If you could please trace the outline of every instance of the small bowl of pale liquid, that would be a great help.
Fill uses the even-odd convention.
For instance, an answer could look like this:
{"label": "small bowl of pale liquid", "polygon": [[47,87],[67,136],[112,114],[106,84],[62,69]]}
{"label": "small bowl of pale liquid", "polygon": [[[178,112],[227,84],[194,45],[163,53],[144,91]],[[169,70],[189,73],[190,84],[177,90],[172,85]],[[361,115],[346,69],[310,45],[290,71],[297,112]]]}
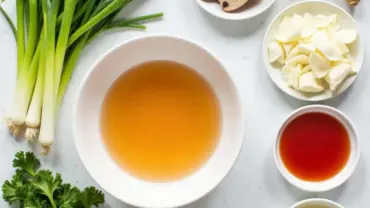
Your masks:
{"label": "small bowl of pale liquid", "polygon": [[309,199],[301,201],[297,203],[290,207],[291,208],[344,208],[343,206],[335,202],[326,199],[316,198],[312,198],[314,199]]}

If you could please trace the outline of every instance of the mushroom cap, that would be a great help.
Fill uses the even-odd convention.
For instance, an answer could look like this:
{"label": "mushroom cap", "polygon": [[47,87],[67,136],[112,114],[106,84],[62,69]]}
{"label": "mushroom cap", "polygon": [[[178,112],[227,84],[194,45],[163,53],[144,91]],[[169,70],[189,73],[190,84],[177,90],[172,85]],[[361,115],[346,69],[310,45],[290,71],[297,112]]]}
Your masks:
{"label": "mushroom cap", "polygon": [[245,5],[248,1],[249,0],[218,0],[223,10],[227,12],[231,12],[236,10],[240,8]]}

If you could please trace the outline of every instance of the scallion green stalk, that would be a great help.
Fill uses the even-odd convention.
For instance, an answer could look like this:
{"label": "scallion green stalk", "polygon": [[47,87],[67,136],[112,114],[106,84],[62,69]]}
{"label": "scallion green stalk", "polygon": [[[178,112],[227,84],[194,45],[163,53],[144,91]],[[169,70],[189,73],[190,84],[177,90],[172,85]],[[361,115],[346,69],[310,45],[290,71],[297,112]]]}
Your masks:
{"label": "scallion green stalk", "polygon": [[29,66],[30,68],[30,64],[33,58],[36,48],[38,39],[39,31],[39,21],[38,19],[39,15],[38,10],[39,6],[38,4],[38,0],[28,0],[28,10],[29,14],[28,29],[29,27],[28,34],[28,38],[27,45],[25,53],[23,66],[22,70],[27,71]]}
{"label": "scallion green stalk", "polygon": [[11,28],[15,38],[17,37],[17,31],[13,22],[9,16],[2,7],[0,4],[0,11],[3,15],[6,20]]}
{"label": "scallion green stalk", "polygon": [[25,25],[24,21],[25,19],[24,12],[24,8],[25,4],[24,0],[16,0],[17,23],[17,49],[18,69],[18,78],[22,73],[22,69],[24,60],[25,48]]}
{"label": "scallion green stalk", "polygon": [[[85,45],[91,32],[91,30],[90,30],[84,34],[78,41],[73,48],[68,57],[66,61],[65,65],[61,78],[60,85],[58,90],[57,101],[57,112],[59,109],[71,78],[75,67]],[[99,10],[94,11],[94,7],[96,3],[98,0],[91,0],[87,6],[87,9],[82,21],[82,24],[85,24],[91,16],[92,16],[99,12]]]}
{"label": "scallion green stalk", "polygon": [[55,55],[55,76],[54,80],[55,84],[54,88],[55,90],[55,96],[57,96],[63,67],[68,41],[69,36],[75,8],[78,2],[78,0],[64,0],[64,6],[63,17],[57,43]]}
{"label": "scallion green stalk", "polygon": [[154,14],[146,15],[138,17],[128,19],[124,20],[113,21],[112,23],[108,24],[107,28],[105,29],[110,29],[120,27],[125,27],[130,24],[136,24],[143,23],[143,22],[159,18],[163,17],[164,14],[162,13],[156,13]]}
{"label": "scallion green stalk", "polygon": [[89,21],[82,26],[75,32],[71,35],[69,39],[68,46],[72,45],[74,42],[86,32],[92,28],[101,21],[108,16],[119,9],[125,2],[129,1],[131,0],[115,0],[111,3],[100,12],[96,15],[92,17]]}
{"label": "scallion green stalk", "polygon": [[122,20],[120,20],[112,22],[110,21],[102,27],[96,31],[89,37],[88,44],[95,39],[98,35],[107,30],[118,28],[130,28],[146,30],[146,26],[141,24],[143,22],[144,22],[156,19],[161,17],[165,14],[161,13],[154,13],[156,14],[152,14],[138,17]]}

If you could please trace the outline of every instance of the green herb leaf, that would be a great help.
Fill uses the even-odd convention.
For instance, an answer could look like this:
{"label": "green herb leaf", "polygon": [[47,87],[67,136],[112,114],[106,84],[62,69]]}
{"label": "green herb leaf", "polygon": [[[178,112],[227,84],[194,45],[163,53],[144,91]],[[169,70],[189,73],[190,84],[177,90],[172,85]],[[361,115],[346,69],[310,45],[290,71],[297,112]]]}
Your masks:
{"label": "green herb leaf", "polygon": [[56,204],[58,208],[66,208],[77,207],[80,201],[80,193],[79,189],[75,187],[70,184],[63,184],[61,188],[57,190],[55,195],[56,200]]}
{"label": "green herb leaf", "polygon": [[13,177],[11,181],[5,181],[2,187],[3,197],[4,200],[10,204],[14,203],[18,201],[21,201],[25,199],[27,195],[27,191],[29,190],[26,184],[23,176],[23,172],[19,171],[17,171],[15,175]]}
{"label": "green herb leaf", "polygon": [[24,202],[24,208],[47,208],[51,207],[50,202],[49,204],[48,198],[40,196],[34,194],[30,194],[26,200]]}
{"label": "green herb leaf", "polygon": [[81,191],[81,202],[84,208],[90,208],[94,206],[99,206],[99,204],[103,204],[105,202],[104,198],[104,194],[99,190],[98,190],[94,187],[86,187],[82,193]]}
{"label": "green herb leaf", "polygon": [[34,182],[32,180],[32,184],[40,193],[40,194],[48,197],[51,204],[53,208],[57,207],[55,203],[54,196],[54,192],[59,189],[61,188],[62,181],[61,176],[58,172],[55,177],[53,177],[52,172],[48,170],[41,170],[36,174]]}
{"label": "green herb leaf", "polygon": [[29,152],[25,153],[22,151],[17,153],[16,152],[15,158],[13,161],[13,167],[15,168],[26,172],[32,176],[35,176],[38,168],[40,167],[40,162],[33,153]]}

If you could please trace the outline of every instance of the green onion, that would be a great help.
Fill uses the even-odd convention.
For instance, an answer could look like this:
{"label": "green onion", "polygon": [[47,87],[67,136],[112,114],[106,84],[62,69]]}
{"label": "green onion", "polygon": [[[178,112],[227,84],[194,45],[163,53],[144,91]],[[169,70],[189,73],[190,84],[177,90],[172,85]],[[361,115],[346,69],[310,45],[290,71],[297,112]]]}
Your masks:
{"label": "green onion", "polygon": [[[70,79],[71,78],[79,57],[82,52],[83,48],[84,48],[90,34],[91,30],[90,30],[82,36],[78,41],[72,51],[69,55],[65,64],[65,68],[62,75],[58,92],[57,99],[57,109],[59,109],[63,99],[65,93],[69,83]],[[91,15],[95,15],[95,14],[100,11],[97,10],[93,11],[95,3],[99,0],[92,0],[88,6],[87,10],[82,21],[82,24],[85,24],[91,16]]]}
{"label": "green onion", "polygon": [[23,124],[26,116],[28,104],[27,97],[26,99],[27,93],[28,85],[27,78],[27,72],[24,68],[25,48],[25,30],[24,17],[25,19],[24,12],[25,12],[24,8],[25,4],[24,0],[17,0],[16,4],[17,14],[17,28],[18,26],[17,35],[17,44],[18,50],[17,57],[18,63],[16,92],[11,109],[6,120],[6,122],[12,135],[18,137],[20,132],[20,128]]}
{"label": "green onion", "polygon": [[0,11],[3,15],[6,20],[11,28],[13,33],[16,38],[17,35],[17,31],[13,22],[9,16],[2,7],[0,4]]}
{"label": "green onion", "polygon": [[18,77],[22,72],[23,62],[24,58],[25,48],[25,27],[24,18],[25,20],[24,11],[24,4],[25,4],[24,0],[16,0],[17,20],[17,26],[18,30],[17,35],[17,49],[18,55],[17,60],[18,58]]}
{"label": "green onion", "polygon": [[155,19],[162,17],[163,17],[164,14],[162,13],[154,13],[156,14],[147,15],[139,17],[133,18],[128,19],[119,21],[115,21],[109,24],[106,29],[108,29],[120,27],[126,27],[127,25],[134,24],[143,23],[143,22]]}
{"label": "green onion", "polygon": [[68,39],[70,32],[73,16],[78,0],[64,0],[64,6],[63,17],[58,39],[56,50],[55,58],[55,96],[57,96],[58,90],[64,62],[66,51],[67,49]]}
{"label": "green onion", "polygon": [[69,47],[71,45],[80,37],[87,31],[92,28],[101,21],[108,16],[117,10],[121,5],[130,0],[115,0],[111,3],[95,16],[93,17],[86,23],[82,26],[75,32],[70,36],[69,45],[68,43]]}
{"label": "green onion", "polygon": [[41,125],[40,130],[39,141],[43,149],[41,153],[46,154],[49,152],[50,148],[54,141],[55,117],[55,98],[56,100],[55,91],[56,91],[54,82],[55,78],[55,50],[56,28],[56,22],[60,1],[58,0],[41,0],[42,4],[44,23],[44,41],[45,63],[39,63],[41,64],[45,64],[45,75],[43,97],[43,105]]}
{"label": "green onion", "polygon": [[[43,96],[44,83],[45,67],[45,53],[42,52],[41,49],[44,48],[44,38],[42,34],[37,48],[35,57],[39,57],[39,61],[37,73],[37,78],[34,90],[32,95],[32,99],[29,107],[25,121],[27,128],[25,132],[25,138],[29,141],[34,141],[37,137],[39,132],[38,129],[40,125],[41,121],[41,115]],[[33,71],[31,75],[35,78],[36,74],[36,70],[32,67]]]}
{"label": "green onion", "polygon": [[29,71],[27,69],[29,66],[33,58],[37,43],[38,40],[39,30],[38,10],[39,6],[38,4],[38,0],[28,0],[29,21],[28,26],[29,24],[28,37],[28,42],[27,47],[25,53],[24,61],[22,70],[27,71]]}
{"label": "green onion", "polygon": [[144,21],[150,20],[163,16],[162,12],[135,18],[113,21],[122,9],[134,0],[16,0],[17,20],[17,30],[5,11],[0,5],[0,11],[5,17],[16,36],[17,44],[17,85],[13,104],[8,114],[6,121],[10,131],[14,136],[18,136],[25,123],[26,130],[24,135],[27,140],[32,141],[37,138],[43,149],[42,153],[47,154],[55,138],[55,126],[59,109],[79,58],[85,46],[103,31],[114,28],[126,28],[145,29]]}
{"label": "green onion", "polygon": [[150,21],[158,18],[163,17],[164,14],[162,13],[154,13],[156,14],[147,15],[139,17],[122,20],[115,21],[105,25],[99,29],[100,30],[94,32],[89,38],[88,43],[89,43],[95,39],[98,35],[107,30],[118,28],[127,28],[140,29],[145,30],[146,28],[146,26],[139,23],[141,23],[146,21]]}

